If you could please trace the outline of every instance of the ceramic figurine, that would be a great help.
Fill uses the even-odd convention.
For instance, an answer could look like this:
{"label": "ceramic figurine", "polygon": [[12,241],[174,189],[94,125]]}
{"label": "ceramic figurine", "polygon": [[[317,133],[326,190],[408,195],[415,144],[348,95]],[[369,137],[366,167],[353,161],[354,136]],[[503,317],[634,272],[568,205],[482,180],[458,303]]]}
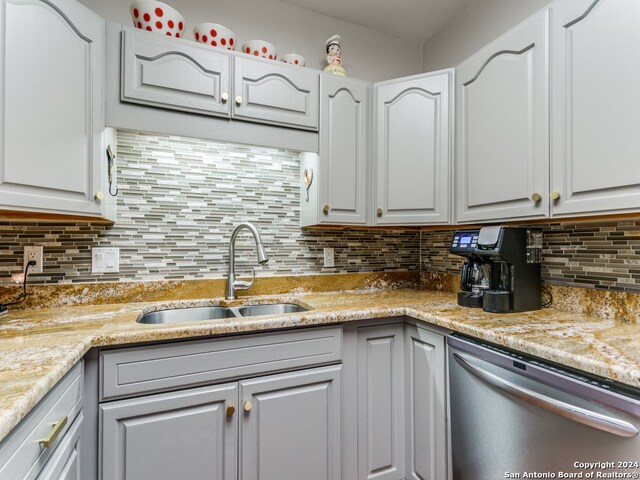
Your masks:
{"label": "ceramic figurine", "polygon": [[340,35],[334,35],[325,42],[327,55],[326,60],[328,65],[325,67],[324,72],[343,76],[347,76],[346,70],[342,67],[341,52],[341,47],[340,45],[341,39]]}

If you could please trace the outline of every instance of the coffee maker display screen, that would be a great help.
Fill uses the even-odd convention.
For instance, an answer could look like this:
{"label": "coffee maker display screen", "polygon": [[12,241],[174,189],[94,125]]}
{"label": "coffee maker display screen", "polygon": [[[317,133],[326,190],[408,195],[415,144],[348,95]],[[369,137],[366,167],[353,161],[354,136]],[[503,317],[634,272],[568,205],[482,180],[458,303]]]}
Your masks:
{"label": "coffee maker display screen", "polygon": [[464,235],[460,237],[459,243],[460,247],[465,247],[470,245],[472,241],[473,236],[471,235]]}

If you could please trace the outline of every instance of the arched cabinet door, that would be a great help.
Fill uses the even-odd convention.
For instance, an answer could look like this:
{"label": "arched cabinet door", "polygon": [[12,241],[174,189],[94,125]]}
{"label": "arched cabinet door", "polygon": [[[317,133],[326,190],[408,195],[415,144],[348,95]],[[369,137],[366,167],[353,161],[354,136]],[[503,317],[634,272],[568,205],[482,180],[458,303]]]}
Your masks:
{"label": "arched cabinet door", "polygon": [[549,197],[548,192],[549,164],[548,11],[544,10],[521,24],[456,67],[456,214],[457,222],[502,221],[508,219],[543,218],[548,216]]}
{"label": "arched cabinet door", "polygon": [[620,213],[640,210],[640,142],[638,136],[640,121],[640,24],[640,2],[633,0],[564,0],[552,4],[552,132],[552,190],[557,198],[552,203],[552,216],[587,215],[597,212]]}
{"label": "arched cabinet door", "polygon": [[105,21],[73,0],[0,0],[0,70],[2,90],[0,100],[0,209],[87,215],[99,215],[102,207],[102,181],[106,168],[106,159],[102,149],[102,136],[104,129],[103,63],[105,40]]}
{"label": "arched cabinet door", "polygon": [[375,179],[376,191],[372,214],[376,225],[412,225],[449,223],[450,215],[451,111],[451,85],[453,77],[452,71],[444,71],[376,84],[375,100],[377,139]]}
{"label": "arched cabinet door", "polygon": [[234,91],[232,116],[236,118],[303,129],[318,130],[319,76],[319,71],[286,64],[272,60],[266,60],[237,54],[234,59]]}
{"label": "arched cabinet door", "polygon": [[368,196],[367,180],[368,164],[368,108],[369,83],[361,81],[332,75],[321,75],[321,112],[319,153],[320,157],[318,177],[319,185],[319,223],[340,224],[366,224],[367,220],[366,204]]}
{"label": "arched cabinet door", "polygon": [[207,45],[183,41],[130,27],[123,27],[123,48],[121,101],[215,116],[230,117],[230,55],[224,50],[212,48]]}

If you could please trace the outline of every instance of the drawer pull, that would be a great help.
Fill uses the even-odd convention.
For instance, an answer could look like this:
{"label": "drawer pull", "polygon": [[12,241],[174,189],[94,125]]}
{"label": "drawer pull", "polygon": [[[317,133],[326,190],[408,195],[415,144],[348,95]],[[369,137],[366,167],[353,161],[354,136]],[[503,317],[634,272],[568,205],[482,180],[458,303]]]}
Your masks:
{"label": "drawer pull", "polygon": [[232,417],[234,414],[236,410],[235,406],[231,404],[227,405],[226,414],[228,417]]}
{"label": "drawer pull", "polygon": [[253,407],[252,402],[247,400],[247,401],[244,402],[244,411],[246,412],[250,412],[252,408]]}
{"label": "drawer pull", "polygon": [[39,441],[40,445],[44,448],[50,448],[58,437],[66,425],[68,420],[68,416],[64,416],[59,420],[52,425],[52,429],[48,436],[43,439]]}

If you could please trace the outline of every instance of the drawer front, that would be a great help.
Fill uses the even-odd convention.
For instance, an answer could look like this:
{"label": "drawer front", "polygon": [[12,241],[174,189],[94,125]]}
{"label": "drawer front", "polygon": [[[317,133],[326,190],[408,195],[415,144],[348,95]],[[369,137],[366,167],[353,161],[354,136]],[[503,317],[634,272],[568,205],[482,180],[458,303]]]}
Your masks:
{"label": "drawer front", "polygon": [[[58,447],[63,444],[82,408],[83,394],[83,366],[80,362],[63,378],[0,445],[0,480],[33,479],[37,477]],[[50,436],[57,423],[66,418],[66,422],[55,439],[49,447],[43,446],[39,441]]]}
{"label": "drawer front", "polygon": [[340,326],[308,330],[282,332],[194,341],[154,346],[145,346],[123,349],[102,351],[100,355],[101,390],[100,394],[101,400],[106,400],[224,381],[275,372],[336,362],[341,360],[342,332]]}
{"label": "drawer front", "polygon": [[123,101],[203,114],[229,117],[229,89],[230,54],[191,42],[181,41],[124,26],[122,43],[122,76],[121,99]]}
{"label": "drawer front", "polygon": [[301,67],[289,66],[272,61],[256,60],[237,56],[234,61],[234,98],[233,117],[299,128],[314,130],[318,130],[319,80],[319,72]]}
{"label": "drawer front", "polygon": [[80,435],[83,416],[80,414],[41,473],[36,480],[80,480]]}

